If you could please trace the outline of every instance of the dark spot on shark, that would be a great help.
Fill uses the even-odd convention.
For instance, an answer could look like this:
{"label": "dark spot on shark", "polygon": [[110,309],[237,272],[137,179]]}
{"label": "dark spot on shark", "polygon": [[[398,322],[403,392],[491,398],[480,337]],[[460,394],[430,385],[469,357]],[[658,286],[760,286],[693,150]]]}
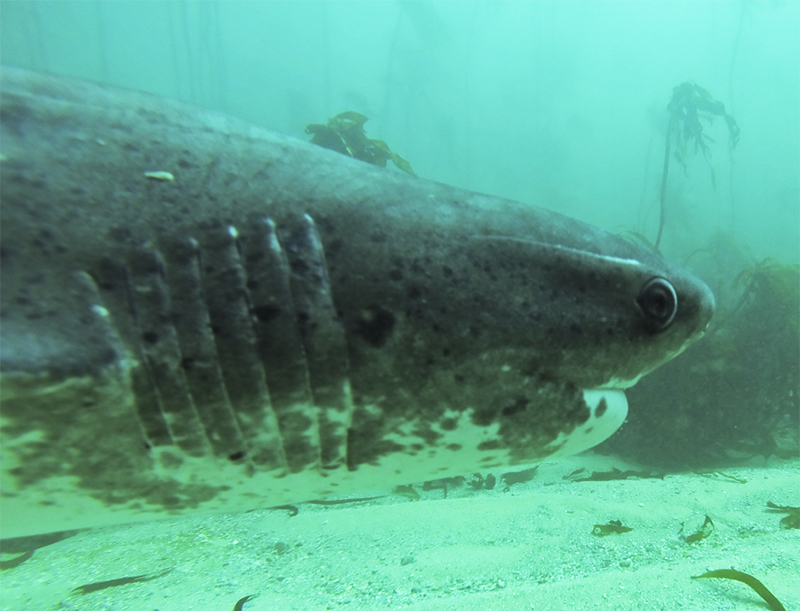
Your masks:
{"label": "dark spot on shark", "polygon": [[454,418],[445,418],[438,424],[442,430],[449,431],[455,430],[457,427],[457,420]]}
{"label": "dark spot on shark", "polygon": [[254,308],[253,312],[260,322],[266,323],[276,319],[282,312],[280,307],[273,305],[265,305]]}
{"label": "dark spot on shark", "polygon": [[490,406],[486,406],[477,409],[472,413],[471,418],[473,424],[480,427],[485,427],[490,425],[494,419],[496,410]]}
{"label": "dark spot on shark", "polygon": [[306,274],[310,269],[308,264],[304,260],[297,258],[292,258],[290,262],[290,266],[293,273],[300,275]]}
{"label": "dark spot on shark", "polygon": [[528,398],[523,396],[521,396],[516,399],[514,403],[503,408],[501,412],[503,416],[512,416],[520,412],[524,412],[530,402]]}
{"label": "dark spot on shark", "polygon": [[391,311],[384,307],[379,305],[371,305],[362,312],[356,324],[356,333],[371,345],[376,348],[380,348],[384,346],[391,335],[395,325],[396,320],[395,316]]}
{"label": "dark spot on shark", "polygon": [[342,249],[344,245],[344,241],[340,239],[334,239],[327,245],[325,249],[326,257],[329,263],[338,256]]}
{"label": "dark spot on shark", "polygon": [[430,445],[435,445],[438,440],[442,437],[442,434],[437,432],[433,430],[427,426],[420,426],[415,428],[413,432],[414,435],[421,438],[426,441]]}
{"label": "dark spot on shark", "polygon": [[347,461],[348,470],[353,471],[357,469],[359,464],[367,464],[378,465],[380,456],[385,456],[395,452],[406,450],[405,446],[388,439],[383,439],[382,422],[378,418],[363,422],[359,428],[348,428],[347,433]]}

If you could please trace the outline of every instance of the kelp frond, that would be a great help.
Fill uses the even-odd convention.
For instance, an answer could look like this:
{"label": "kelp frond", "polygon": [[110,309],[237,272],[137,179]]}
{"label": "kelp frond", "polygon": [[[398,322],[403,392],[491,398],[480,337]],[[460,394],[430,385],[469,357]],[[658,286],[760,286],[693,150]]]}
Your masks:
{"label": "kelp frond", "polygon": [[692,579],[716,578],[735,580],[744,583],[750,587],[763,599],[767,602],[772,611],[787,611],[783,605],[762,582],[749,574],[731,569],[723,569],[721,570],[710,571],[698,576],[693,576]]}
{"label": "kelp frond", "polygon": [[327,125],[311,124],[306,127],[305,132],[313,135],[311,142],[339,153],[381,167],[385,167],[388,160],[392,161],[398,168],[410,174],[416,175],[408,162],[390,149],[386,143],[381,140],[367,138],[364,128],[368,118],[358,112],[348,111],[339,114],[329,119]]}

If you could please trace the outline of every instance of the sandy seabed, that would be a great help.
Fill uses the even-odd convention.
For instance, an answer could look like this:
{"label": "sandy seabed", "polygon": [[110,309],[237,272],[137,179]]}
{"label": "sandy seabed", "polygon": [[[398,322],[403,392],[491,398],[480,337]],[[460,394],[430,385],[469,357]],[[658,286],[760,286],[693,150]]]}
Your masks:
{"label": "sandy seabed", "polygon": [[[781,528],[783,514],[769,510],[765,504],[800,506],[800,461],[761,460],[711,473],[668,474],[662,479],[633,478],[615,481],[573,481],[594,471],[642,469],[617,458],[588,454],[540,465],[532,481],[508,486],[499,479],[492,490],[451,487],[445,500],[443,489],[421,490],[418,501],[385,491],[367,491],[361,496],[386,495],[374,500],[332,505],[299,504],[297,516],[285,509],[176,519],[91,530],[37,550],[28,561],[0,573],[0,605],[3,611],[89,610],[120,611],[231,611],[243,597],[253,596],[236,611],[404,609],[411,611],[472,611],[597,609],[670,611],[674,609],[755,610],[770,608],[753,590],[741,583],[719,579],[691,580],[709,570],[734,568],[759,578],[790,611],[800,609],[800,530]],[[156,578],[81,594],[73,589],[84,584],[158,573]],[[600,537],[593,534],[593,527],[616,519],[632,531]],[[689,544],[681,538],[700,530],[707,514],[715,526],[708,538]],[[579,468],[583,473],[564,479]]]}

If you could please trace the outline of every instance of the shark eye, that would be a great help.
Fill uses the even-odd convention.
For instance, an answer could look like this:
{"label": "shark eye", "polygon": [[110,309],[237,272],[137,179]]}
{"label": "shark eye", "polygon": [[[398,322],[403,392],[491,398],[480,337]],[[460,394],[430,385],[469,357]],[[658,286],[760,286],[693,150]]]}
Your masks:
{"label": "shark eye", "polygon": [[636,299],[637,303],[648,322],[657,330],[662,330],[671,324],[677,311],[678,299],[673,286],[665,278],[655,277],[647,281],[642,287]]}

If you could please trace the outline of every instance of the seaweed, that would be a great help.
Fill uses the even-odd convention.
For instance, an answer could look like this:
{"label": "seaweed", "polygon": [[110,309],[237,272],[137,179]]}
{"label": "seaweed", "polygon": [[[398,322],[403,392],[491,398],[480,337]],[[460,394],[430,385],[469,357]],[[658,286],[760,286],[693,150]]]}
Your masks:
{"label": "seaweed", "polygon": [[506,485],[506,492],[510,487],[511,485],[527,482],[533,479],[538,469],[539,465],[536,465],[535,467],[515,472],[505,473],[501,475],[501,479]]}
{"label": "seaweed", "polygon": [[570,479],[575,482],[594,481],[604,481],[625,480],[632,477],[643,479],[664,479],[665,474],[651,474],[650,472],[629,470],[623,471],[617,468],[613,468],[609,471],[594,471],[591,476],[575,480],[574,476],[584,471],[584,469],[580,469],[567,476],[562,479]]}
{"label": "seaweed", "polygon": [[332,506],[352,503],[356,503],[369,501],[378,499],[383,498],[382,494],[381,496],[377,496],[356,498],[345,499],[325,500],[310,500],[306,503],[311,504],[327,506]]}
{"label": "seaweed", "polygon": [[660,222],[654,248],[658,250],[663,232],[666,189],[671,147],[674,143],[673,155],[687,172],[686,162],[693,144],[694,153],[701,152],[708,163],[711,173],[712,186],[716,187],[716,175],[709,162],[710,153],[709,143],[714,141],[704,132],[703,121],[711,125],[716,117],[722,117],[726,122],[729,134],[730,150],[735,148],[739,140],[740,130],[734,118],[726,112],[724,103],[713,99],[707,90],[691,82],[684,82],[674,87],[672,95],[667,107],[669,114],[665,147],[665,152],[660,195]]}
{"label": "seaweed", "polygon": [[[768,300],[781,304],[798,302],[798,279],[800,275],[800,264],[782,264],[771,258],[767,257],[756,264],[739,272],[732,282],[732,289],[742,288],[742,294],[737,304],[727,318],[715,328],[715,332],[726,322],[730,319],[747,303]],[[800,318],[796,314],[784,317],[790,326],[790,331],[796,335],[800,329]]]}
{"label": "seaweed", "polygon": [[800,507],[780,506],[768,501],[766,506],[773,511],[787,514],[780,522],[781,527],[785,529],[800,529]]}
{"label": "seaweed", "polygon": [[467,484],[472,490],[482,490],[480,489],[492,490],[496,484],[496,479],[494,475],[488,474],[485,479],[478,473],[474,473],[472,479],[467,482]]}
{"label": "seaweed", "polygon": [[444,478],[434,480],[430,480],[423,483],[422,486],[423,491],[439,490],[439,489],[443,490],[443,498],[447,499],[448,486],[455,488],[463,486],[465,482],[465,478],[462,476],[458,476],[454,477]]}
{"label": "seaweed", "polygon": [[0,571],[9,569],[14,568],[20,565],[24,562],[33,557],[35,550],[31,550],[12,559],[6,560],[0,560]]}
{"label": "seaweed", "polygon": [[101,590],[112,587],[116,587],[133,583],[138,583],[150,581],[161,577],[167,574],[173,570],[172,567],[158,573],[147,575],[141,575],[91,583],[82,585],[75,588],[71,591],[72,593],[85,594]]}
{"label": "seaweed", "polygon": [[312,143],[362,161],[381,167],[385,167],[388,160],[392,161],[398,168],[411,175],[415,174],[410,164],[396,153],[390,150],[387,144],[381,140],[367,138],[363,125],[368,121],[368,117],[356,112],[348,111],[339,114],[328,120],[327,125],[311,124],[306,127],[306,133],[312,134]]}
{"label": "seaweed", "polygon": [[19,537],[6,538],[0,539],[0,547],[3,553],[23,553],[51,545],[76,535],[81,530],[68,530],[42,534]]}
{"label": "seaweed", "polygon": [[[680,535],[680,537],[685,543],[690,544],[706,539],[713,533],[714,525],[710,517],[706,514],[703,524],[699,530],[692,534],[687,536]],[[681,532],[683,529],[683,524],[681,527]]]}
{"label": "seaweed", "polygon": [[233,611],[243,611],[244,604],[249,601],[256,597],[258,595],[248,595],[238,600],[235,604]]}
{"label": "seaweed", "polygon": [[275,510],[285,510],[289,511],[289,517],[293,517],[299,514],[299,510],[298,506],[293,505],[282,505],[278,506],[271,507],[268,509]]}
{"label": "seaweed", "polygon": [[722,286],[729,289],[712,326],[702,340],[693,345],[681,356],[648,375],[635,386],[626,391],[631,409],[625,426],[600,447],[600,451],[657,466],[683,470],[723,470],[744,459],[760,456],[766,460],[789,459],[798,456],[798,419],[800,415],[800,353],[797,339],[800,334],[800,266],[764,259],[753,265],[737,265]]}
{"label": "seaweed", "polygon": [[632,528],[623,526],[621,521],[617,520],[611,520],[606,524],[595,524],[593,527],[592,534],[601,537],[613,534],[621,534],[632,531]]}
{"label": "seaweed", "polygon": [[694,471],[699,475],[706,478],[711,479],[721,479],[724,481],[728,481],[733,483],[746,484],[747,480],[744,478],[740,478],[726,474],[722,472],[718,471],[710,471],[702,472]]}
{"label": "seaweed", "polygon": [[786,611],[785,607],[781,603],[762,582],[749,574],[731,569],[721,569],[707,572],[699,576],[692,576],[691,579],[717,578],[735,580],[745,584],[752,588],[769,606],[774,611]]}
{"label": "seaweed", "polygon": [[398,485],[393,492],[400,495],[405,497],[411,500],[418,500],[421,498],[418,492],[414,489],[412,485]]}

